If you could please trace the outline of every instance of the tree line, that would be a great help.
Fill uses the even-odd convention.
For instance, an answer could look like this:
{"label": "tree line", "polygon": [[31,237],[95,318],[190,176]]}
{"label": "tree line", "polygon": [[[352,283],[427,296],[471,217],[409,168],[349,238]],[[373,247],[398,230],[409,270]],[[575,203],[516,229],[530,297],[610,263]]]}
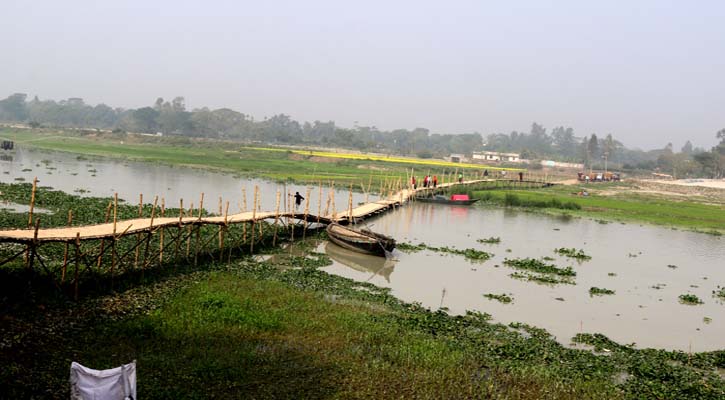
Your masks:
{"label": "tree line", "polygon": [[70,98],[66,100],[40,100],[37,96],[29,100],[25,94],[15,93],[0,101],[0,121],[26,123],[32,126],[94,128],[127,132],[146,133],[282,144],[314,145],[411,155],[426,158],[447,156],[452,153],[470,155],[474,151],[520,152],[521,158],[533,160],[546,159],[582,163],[587,167],[602,168],[606,165],[615,168],[656,170],[681,176],[704,174],[711,176],[722,176],[725,163],[722,158],[725,147],[725,129],[717,134],[721,141],[720,145],[708,151],[693,147],[689,141],[679,152],[675,152],[670,143],[661,149],[647,151],[628,149],[610,134],[600,137],[595,134],[578,137],[572,127],[556,126],[549,132],[541,125],[534,122],[528,132],[493,133],[484,136],[477,132],[458,134],[446,134],[432,133],[426,128],[382,130],[372,126],[339,127],[332,121],[299,122],[282,113],[258,121],[250,115],[226,108],[212,110],[205,107],[188,111],[183,97],[176,97],[169,101],[159,98],[150,106],[133,109],[114,108],[104,104],[88,105],[80,98]]}

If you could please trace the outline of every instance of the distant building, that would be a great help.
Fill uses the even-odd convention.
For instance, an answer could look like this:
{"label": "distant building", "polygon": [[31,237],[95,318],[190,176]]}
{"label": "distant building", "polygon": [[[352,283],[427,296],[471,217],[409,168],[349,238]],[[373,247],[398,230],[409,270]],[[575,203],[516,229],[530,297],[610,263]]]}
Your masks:
{"label": "distant building", "polygon": [[581,170],[584,169],[584,164],[578,163],[573,163],[561,162],[549,160],[542,160],[541,165],[545,167],[549,167],[570,168],[577,169]]}
{"label": "distant building", "polygon": [[520,155],[516,153],[504,153],[488,151],[484,151],[482,152],[474,152],[472,156],[473,160],[489,161],[504,162],[508,162],[517,163],[525,161],[520,159]]}
{"label": "distant building", "polygon": [[464,154],[451,154],[448,158],[450,162],[460,163],[463,162],[467,162],[468,160],[465,156]]}

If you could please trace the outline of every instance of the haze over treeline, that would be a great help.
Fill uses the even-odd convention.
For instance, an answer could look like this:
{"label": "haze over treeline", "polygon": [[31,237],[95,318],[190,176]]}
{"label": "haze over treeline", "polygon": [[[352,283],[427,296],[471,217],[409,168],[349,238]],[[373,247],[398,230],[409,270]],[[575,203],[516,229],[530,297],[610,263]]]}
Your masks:
{"label": "haze over treeline", "polygon": [[[471,155],[474,151],[518,152],[526,160],[552,159],[600,166],[604,159],[613,166],[628,168],[657,169],[685,176],[700,172],[714,176],[722,175],[725,129],[717,133],[722,143],[710,152],[694,146],[689,140],[678,152],[670,142],[658,150],[645,151],[628,149],[611,134],[578,136],[572,127],[558,126],[549,131],[535,121],[528,132],[492,133],[484,136],[477,132],[461,134],[448,134],[432,133],[426,128],[382,130],[372,126],[339,127],[332,121],[299,122],[284,114],[277,114],[259,121],[249,115],[227,108],[213,110],[206,108],[187,110],[184,97],[176,97],[170,100],[159,98],[150,106],[133,109],[114,108],[104,104],[88,105],[80,97],[58,101],[35,98],[28,100],[26,94],[16,93],[0,101],[0,121],[26,123],[34,127],[66,127],[113,130],[117,133],[133,132],[254,142],[331,146],[367,151],[387,152],[428,158],[446,156],[452,153]],[[714,159],[708,158],[711,154],[717,155]]]}
{"label": "haze over treeline", "polygon": [[418,126],[445,133],[528,131],[533,120],[550,129],[556,126],[575,127],[579,136],[612,134],[629,147],[656,149],[671,141],[679,149],[689,140],[708,149],[716,143],[713,133],[722,128],[725,99],[725,52],[721,41],[725,34],[725,1],[703,0],[694,5],[683,1],[660,0],[588,2],[565,0],[553,2],[530,1],[488,2],[463,0],[452,3],[436,1],[370,1],[355,3],[326,0],[293,1],[273,0],[263,2],[136,0],[109,3],[87,0],[59,1],[6,1],[2,4],[0,93],[23,92],[48,98],[81,97],[92,104],[103,102],[126,108],[141,108],[160,95],[185,94],[189,108],[231,108],[259,117],[285,113],[303,121],[334,120],[341,126],[376,126],[383,130]]}

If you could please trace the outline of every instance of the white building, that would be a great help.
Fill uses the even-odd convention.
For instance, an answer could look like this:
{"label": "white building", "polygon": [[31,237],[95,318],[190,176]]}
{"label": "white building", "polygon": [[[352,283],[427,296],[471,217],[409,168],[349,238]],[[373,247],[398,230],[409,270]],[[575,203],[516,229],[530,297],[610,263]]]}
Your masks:
{"label": "white building", "polygon": [[510,162],[517,163],[522,162],[519,154],[515,153],[504,153],[488,151],[481,152],[474,152],[472,156],[473,160],[491,161]]}

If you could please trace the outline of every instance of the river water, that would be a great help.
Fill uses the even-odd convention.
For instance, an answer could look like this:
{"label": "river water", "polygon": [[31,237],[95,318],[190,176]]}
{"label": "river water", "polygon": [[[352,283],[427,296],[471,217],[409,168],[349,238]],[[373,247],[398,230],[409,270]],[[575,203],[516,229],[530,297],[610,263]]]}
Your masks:
{"label": "river water", "polygon": [[[331,244],[322,245],[334,262],[326,271],[353,279],[391,288],[394,295],[406,301],[415,301],[432,308],[447,307],[453,314],[473,310],[490,313],[495,321],[506,323],[518,321],[546,329],[565,345],[577,332],[602,333],[623,344],[635,343],[640,348],[648,347],[697,351],[725,349],[725,303],[711,295],[718,285],[725,286],[725,240],[720,237],[639,224],[601,223],[589,219],[563,218],[487,206],[463,207],[416,203],[385,214],[369,223],[374,230],[394,236],[400,242],[485,250],[496,255],[486,262],[471,262],[461,256],[438,253],[426,250],[412,253],[394,252],[394,261],[347,252]],[[260,187],[262,210],[273,210],[277,190],[285,190],[281,184],[203,170],[125,161],[96,159],[80,160],[74,155],[33,151],[21,148],[15,151],[11,160],[7,157],[0,158],[0,181],[11,182],[19,176],[30,182],[36,175],[41,184],[72,193],[82,188],[83,195],[112,196],[114,192],[131,203],[137,202],[139,193],[143,193],[145,202],[152,202],[155,195],[164,196],[168,206],[175,206],[182,197],[186,207],[192,201],[198,206],[200,193],[204,191],[206,209],[217,213],[219,195],[230,202],[230,213],[242,207],[241,188],[246,187],[249,208],[254,186]],[[572,266],[576,271],[575,285],[548,286],[509,277],[515,270],[503,264],[504,258],[542,257],[553,257],[558,267]],[[559,246],[582,249],[593,259],[581,263],[553,253]],[[696,294],[705,304],[695,306],[679,304],[678,296],[687,293]],[[509,295],[515,300],[508,305],[482,296],[488,293]],[[341,212],[347,208],[348,192],[337,191],[337,209]],[[614,290],[615,295],[589,296],[589,288],[594,286]],[[310,209],[316,213],[319,195],[317,188],[312,188]],[[475,239],[501,237],[501,244],[480,244]],[[303,185],[287,185],[287,191],[307,192]],[[354,203],[365,201],[365,195],[354,194]],[[324,189],[322,209],[328,197]]]}
{"label": "river water", "polygon": [[[413,253],[395,252],[396,261],[381,268],[379,260],[371,260],[367,271],[359,258],[354,262],[333,255],[336,264],[326,268],[328,272],[390,288],[395,296],[407,301],[416,301],[434,309],[444,306],[454,313],[475,310],[491,314],[495,320],[504,323],[519,321],[546,329],[566,345],[577,332],[602,333],[623,344],[635,343],[640,348],[648,347],[699,351],[725,348],[725,303],[711,295],[718,285],[725,286],[725,242],[721,237],[636,224],[604,223],[582,218],[561,218],[515,210],[482,206],[468,207],[418,203],[387,214],[371,222],[375,230],[395,237],[400,242],[485,250],[496,255],[486,262],[469,261],[461,256],[442,254],[426,250]],[[575,285],[543,285],[510,277],[515,270],[502,264],[505,258],[553,257],[558,267],[572,266],[576,272]],[[582,249],[593,259],[582,262],[555,254],[553,250],[561,247]],[[678,296],[686,293],[696,294],[705,304],[695,306],[680,304]],[[505,304],[482,297],[487,293],[508,295],[514,299],[513,303]],[[615,295],[589,296],[591,286],[615,290]],[[493,245],[477,243],[476,239],[500,237],[502,243]]]}
{"label": "river water", "polygon": [[[305,185],[285,184],[243,177],[196,168],[185,168],[158,164],[97,158],[91,157],[87,159],[74,154],[17,148],[10,157],[0,158],[0,182],[15,182],[15,178],[23,178],[25,182],[31,182],[37,176],[40,186],[49,186],[55,189],[84,196],[112,197],[117,192],[120,199],[137,204],[142,194],[145,203],[153,203],[154,196],[164,197],[167,207],[178,207],[181,198],[186,209],[193,203],[197,208],[204,192],[204,207],[210,212],[219,213],[219,197],[222,197],[223,209],[229,200],[229,213],[240,212],[244,206],[242,188],[246,191],[247,210],[251,210],[255,186],[258,186],[261,211],[275,211],[277,190],[284,194],[285,188],[291,195],[298,191],[303,197],[308,193]],[[319,187],[310,185],[310,213],[317,214],[317,209],[326,210],[329,187],[323,188],[321,203]],[[348,209],[349,190],[335,190],[335,208],[342,214]],[[353,206],[366,200],[365,194],[353,193]],[[284,195],[282,195],[280,208],[284,211]],[[371,195],[367,199],[371,201],[379,199]],[[304,212],[304,201],[298,210]]]}

